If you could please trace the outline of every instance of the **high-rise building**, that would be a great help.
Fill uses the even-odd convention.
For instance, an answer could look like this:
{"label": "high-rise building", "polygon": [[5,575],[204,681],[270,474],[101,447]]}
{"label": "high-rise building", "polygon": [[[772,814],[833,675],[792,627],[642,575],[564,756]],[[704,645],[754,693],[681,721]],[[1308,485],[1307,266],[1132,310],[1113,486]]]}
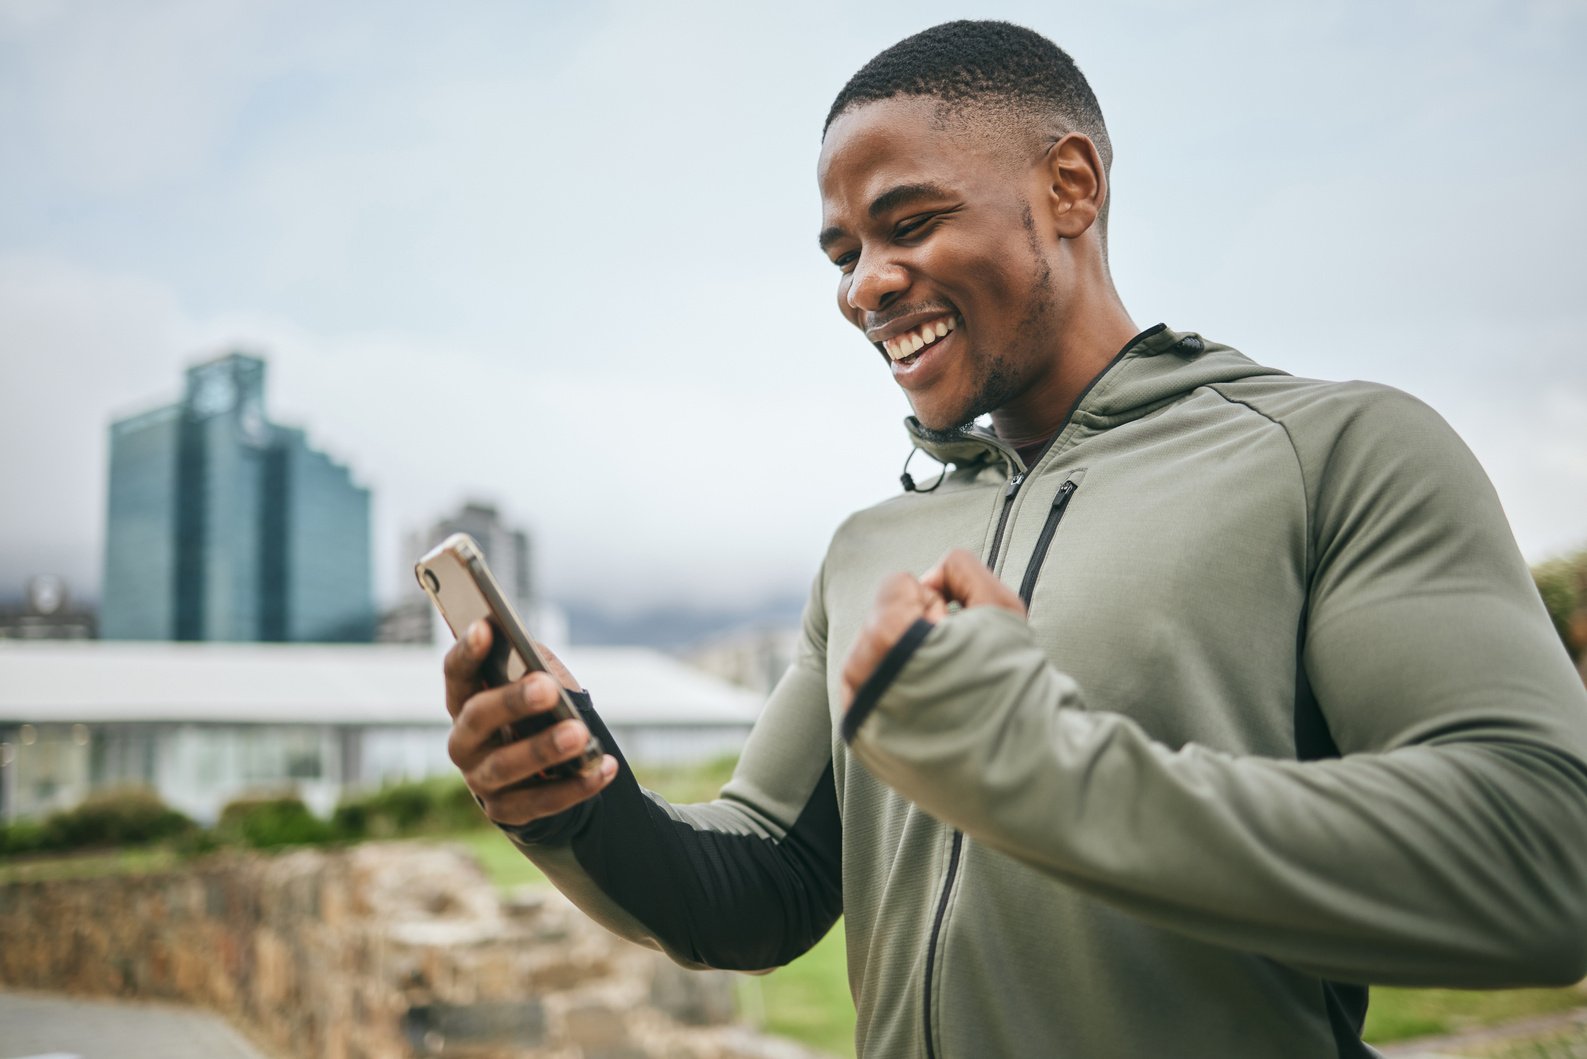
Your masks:
{"label": "high-rise building", "polygon": [[231,353],[188,369],[183,400],[111,424],[109,494],[101,633],[106,639],[320,642],[364,642],[374,637],[374,610],[371,578],[369,492],[353,482],[349,470],[309,446],[302,431],[269,423],[264,410],[265,362],[255,356]]}
{"label": "high-rise building", "polygon": [[19,605],[0,605],[0,639],[94,639],[97,635],[97,616],[91,607],[84,606],[73,600],[64,579],[51,575],[37,575],[26,581],[24,601]]}
{"label": "high-rise building", "polygon": [[479,545],[490,568],[512,607],[529,626],[532,634],[558,642],[565,642],[566,622],[561,613],[538,596],[532,574],[530,535],[507,524],[494,505],[473,500],[465,502],[458,512],[438,520],[426,530],[409,534],[403,560],[403,587],[410,590],[385,615],[378,638],[391,642],[428,642],[440,635],[444,641],[451,639],[414,582],[411,568],[418,557],[453,533],[468,533]]}

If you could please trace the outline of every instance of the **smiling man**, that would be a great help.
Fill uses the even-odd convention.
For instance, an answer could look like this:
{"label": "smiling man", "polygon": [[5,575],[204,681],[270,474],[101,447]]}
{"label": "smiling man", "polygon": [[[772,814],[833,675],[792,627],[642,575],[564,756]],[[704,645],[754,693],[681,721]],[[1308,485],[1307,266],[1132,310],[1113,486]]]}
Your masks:
{"label": "smiling man", "polygon": [[1105,232],[1111,150],[1100,109],[1070,57],[1038,35],[1006,24],[953,22],[906,39],[862,68],[834,102],[820,152],[821,246],[839,270],[838,304],[909,398],[911,443],[943,465],[941,476],[850,518],[835,534],[806,611],[801,653],[777,688],[718,801],[675,807],[642,790],[616,759],[582,779],[524,786],[539,769],[577,753],[587,725],[613,746],[586,693],[580,720],[502,747],[493,738],[500,725],[557,702],[548,676],[485,692],[476,678],[489,637],[478,627],[447,658],[452,755],[490,815],[557,885],[603,924],[691,965],[762,969],[797,957],[843,913],[860,1053],[878,1056],[1367,1056],[1360,1034],[1369,983],[1492,987],[1576,981],[1587,966],[1587,696],[1554,635],[1489,484],[1467,449],[1425,405],[1384,387],[1298,380],[1193,333],[1133,324],[1109,278]]}

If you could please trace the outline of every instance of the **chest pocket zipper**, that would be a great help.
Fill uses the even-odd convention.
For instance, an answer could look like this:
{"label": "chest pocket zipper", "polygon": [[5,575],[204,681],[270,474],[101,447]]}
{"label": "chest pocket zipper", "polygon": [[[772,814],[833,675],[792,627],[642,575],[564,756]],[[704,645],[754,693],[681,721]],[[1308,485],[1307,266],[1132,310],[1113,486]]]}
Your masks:
{"label": "chest pocket zipper", "polygon": [[1078,470],[1070,475],[1059,488],[1052,502],[1020,586],[1018,594],[1025,607],[1030,607],[1035,584],[1054,536],[1073,495],[1077,490],[1084,475],[1084,470]]}

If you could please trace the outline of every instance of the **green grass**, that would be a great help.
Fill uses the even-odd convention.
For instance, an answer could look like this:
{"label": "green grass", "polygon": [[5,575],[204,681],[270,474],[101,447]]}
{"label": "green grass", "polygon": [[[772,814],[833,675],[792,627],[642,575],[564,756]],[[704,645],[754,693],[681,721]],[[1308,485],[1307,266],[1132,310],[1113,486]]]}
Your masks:
{"label": "green grass", "polygon": [[496,828],[488,825],[477,829],[449,834],[444,840],[462,845],[478,860],[491,881],[502,891],[509,891],[524,885],[541,885],[547,883],[544,875]]}
{"label": "green grass", "polygon": [[1371,991],[1364,1036],[1367,1041],[1379,1044],[1416,1037],[1446,1034],[1587,1006],[1587,994],[1577,988],[1482,991],[1446,990],[1415,990],[1375,987]]}
{"label": "green grass", "polygon": [[131,847],[85,852],[46,854],[0,859],[0,883],[44,881],[151,873],[172,869],[184,861],[185,856],[167,845]]}
{"label": "green grass", "polygon": [[656,766],[634,765],[635,776],[641,785],[661,795],[670,803],[683,804],[709,801],[715,798],[730,777],[737,761],[736,755],[726,755],[698,765],[680,766]]}
{"label": "green grass", "polygon": [[812,950],[786,966],[767,975],[751,978],[749,984],[759,990],[759,1001],[764,1029],[839,1056],[854,1057],[855,1014],[847,979],[843,924],[841,919]]}

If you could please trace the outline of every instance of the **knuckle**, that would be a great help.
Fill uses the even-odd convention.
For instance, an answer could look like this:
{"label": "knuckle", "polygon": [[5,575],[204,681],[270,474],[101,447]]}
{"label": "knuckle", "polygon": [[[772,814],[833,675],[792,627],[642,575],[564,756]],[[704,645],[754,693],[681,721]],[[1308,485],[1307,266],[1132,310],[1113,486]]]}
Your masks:
{"label": "knuckle", "polygon": [[487,794],[479,794],[479,800],[487,818],[494,822],[515,825],[528,822],[528,819],[516,819],[511,805],[504,799],[491,796]]}
{"label": "knuckle", "polygon": [[555,683],[550,676],[544,673],[537,672],[531,674],[524,679],[522,686],[523,691],[522,702],[532,711],[538,712],[553,707],[558,699]]}
{"label": "knuckle", "polygon": [[524,765],[531,773],[540,771],[560,761],[562,756],[555,750],[553,730],[546,730],[517,744],[521,749]]}
{"label": "knuckle", "polygon": [[476,720],[483,708],[483,704],[488,693],[484,692],[479,692],[465,697],[457,715],[454,726],[472,732],[476,727]]}

